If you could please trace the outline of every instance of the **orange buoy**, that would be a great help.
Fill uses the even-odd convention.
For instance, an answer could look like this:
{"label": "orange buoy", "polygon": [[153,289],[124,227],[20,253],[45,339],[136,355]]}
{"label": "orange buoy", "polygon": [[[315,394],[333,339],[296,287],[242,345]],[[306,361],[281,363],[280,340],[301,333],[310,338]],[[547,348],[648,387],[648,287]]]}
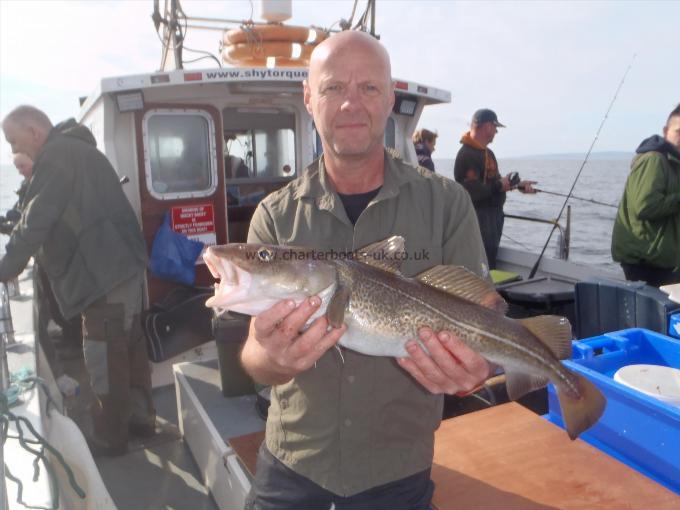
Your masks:
{"label": "orange buoy", "polygon": [[293,59],[282,57],[271,57],[272,61],[268,62],[268,58],[262,59],[249,59],[238,61],[237,63],[229,62],[223,58],[224,61],[238,67],[306,67],[310,64],[308,60]]}
{"label": "orange buoy", "polygon": [[231,63],[237,63],[247,60],[265,60],[269,57],[280,57],[292,60],[303,60],[308,61],[314,46],[301,44],[292,42],[272,41],[249,44],[235,44],[224,47],[222,53],[223,59]]}
{"label": "orange buoy", "polygon": [[300,67],[308,65],[312,50],[317,45],[328,37],[329,33],[319,29],[278,24],[266,25],[244,25],[237,29],[233,29],[225,32],[223,38],[222,58],[225,62],[238,66],[271,66]]}
{"label": "orange buoy", "polygon": [[290,26],[279,24],[268,24],[266,25],[244,25],[236,29],[229,30],[224,33],[223,42],[224,46],[236,44],[272,41],[286,41],[302,44],[306,43],[315,45],[326,39],[330,35],[326,31],[312,27]]}

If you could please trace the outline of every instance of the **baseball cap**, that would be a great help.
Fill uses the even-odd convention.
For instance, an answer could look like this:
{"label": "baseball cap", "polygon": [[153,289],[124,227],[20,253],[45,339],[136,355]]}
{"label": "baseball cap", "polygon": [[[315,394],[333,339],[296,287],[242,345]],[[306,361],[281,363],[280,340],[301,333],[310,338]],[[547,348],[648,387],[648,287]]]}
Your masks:
{"label": "baseball cap", "polygon": [[492,122],[498,127],[507,127],[500,123],[495,112],[489,109],[478,109],[473,115],[472,119],[472,123],[478,125],[482,124],[486,122]]}

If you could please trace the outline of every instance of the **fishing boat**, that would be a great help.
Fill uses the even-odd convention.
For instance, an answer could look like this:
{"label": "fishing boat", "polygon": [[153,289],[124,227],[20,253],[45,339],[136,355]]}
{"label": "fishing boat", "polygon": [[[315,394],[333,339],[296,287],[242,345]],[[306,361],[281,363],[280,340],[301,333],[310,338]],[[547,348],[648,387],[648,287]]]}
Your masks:
{"label": "fishing boat", "polygon": [[[333,32],[317,27],[294,27],[281,23],[289,18],[290,4],[264,2],[264,22],[240,21],[222,32],[222,60],[234,66],[190,70],[182,68],[182,44],[186,25],[231,26],[227,21],[187,17],[177,0],[170,0],[162,13],[156,0],[153,21],[164,37],[160,70],[144,74],[103,78],[93,93],[82,101],[78,120],[92,131],[99,149],[110,159],[138,216],[150,253],[162,227],[207,245],[245,242],[250,218],[261,198],[291,181],[322,153],[321,141],[303,102],[302,85],[311,48]],[[191,508],[231,510],[241,508],[252,481],[253,453],[265,425],[266,388],[256,391],[234,361],[247,327],[246,318],[229,315],[218,320],[202,305],[212,290],[213,279],[199,257],[191,281],[182,283],[150,270],[147,275],[145,325],[151,357],[155,404],[159,415],[159,434],[146,442],[133,442],[126,456],[92,460],[82,434],[69,416],[79,418],[87,393],[86,374],[79,360],[73,361],[70,388],[45,357],[32,330],[30,270],[23,275],[17,300],[3,294],[3,337],[9,363],[4,372],[5,379],[27,367],[18,406],[11,407],[13,415],[25,417],[58,453],[48,453],[54,476],[43,467],[33,481],[35,450],[9,438],[3,455],[14,479],[6,481],[6,497],[0,498],[0,508],[23,508],[16,500],[47,508]],[[625,286],[619,275],[568,261],[569,224],[562,229],[562,258],[541,257],[524,251],[501,247],[497,284],[516,316],[544,313],[564,313],[577,322],[576,283],[591,283],[582,292],[596,292],[600,285]],[[395,77],[395,106],[386,126],[385,145],[411,163],[418,161],[410,138],[425,107],[451,102],[450,92],[425,84]],[[374,29],[372,0],[358,23],[364,30]],[[31,374],[40,375],[42,386],[35,386]],[[588,333],[592,332],[595,310],[591,311]]]}

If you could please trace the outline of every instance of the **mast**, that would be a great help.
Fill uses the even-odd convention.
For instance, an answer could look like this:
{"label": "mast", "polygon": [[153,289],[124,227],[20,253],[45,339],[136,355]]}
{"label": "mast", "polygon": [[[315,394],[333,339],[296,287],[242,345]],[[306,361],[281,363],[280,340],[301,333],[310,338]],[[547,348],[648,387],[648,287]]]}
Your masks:
{"label": "mast", "polygon": [[164,71],[183,68],[182,59],[182,50],[183,36],[180,24],[178,20],[179,0],[166,0],[163,16],[161,16],[159,8],[159,0],[154,0],[154,11],[151,17],[158,33],[161,25],[163,25],[162,35],[161,33],[162,47],[161,60],[159,70]]}

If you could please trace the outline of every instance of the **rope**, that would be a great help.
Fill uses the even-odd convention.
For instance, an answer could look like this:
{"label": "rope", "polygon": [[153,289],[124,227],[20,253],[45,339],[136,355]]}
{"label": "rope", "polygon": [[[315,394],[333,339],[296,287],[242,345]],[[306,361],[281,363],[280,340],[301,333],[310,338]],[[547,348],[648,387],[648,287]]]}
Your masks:
{"label": "rope", "polygon": [[[46,439],[37,432],[29,420],[24,417],[16,415],[10,411],[11,403],[10,394],[16,391],[25,392],[33,390],[38,385],[47,396],[46,411],[49,417],[50,406],[54,404],[45,382],[41,378],[31,375],[21,375],[13,374],[12,378],[15,382],[9,387],[15,390],[0,393],[0,443],[3,447],[8,439],[16,439],[22,448],[35,456],[33,463],[34,469],[33,482],[40,477],[40,464],[42,463],[48,476],[52,502],[52,507],[33,506],[26,503],[23,499],[23,483],[11,473],[7,463],[5,463],[5,474],[9,479],[17,484],[17,502],[27,508],[39,510],[57,510],[59,506],[59,488],[53,465],[45,455],[46,450],[52,455],[66,472],[70,484],[75,493],[82,499],[87,496],[76,480],[72,470],[59,451],[54,448]],[[9,434],[9,423],[13,423],[17,432],[16,436]],[[26,437],[26,429],[34,439]],[[20,373],[25,374],[30,372],[24,368]]]}

